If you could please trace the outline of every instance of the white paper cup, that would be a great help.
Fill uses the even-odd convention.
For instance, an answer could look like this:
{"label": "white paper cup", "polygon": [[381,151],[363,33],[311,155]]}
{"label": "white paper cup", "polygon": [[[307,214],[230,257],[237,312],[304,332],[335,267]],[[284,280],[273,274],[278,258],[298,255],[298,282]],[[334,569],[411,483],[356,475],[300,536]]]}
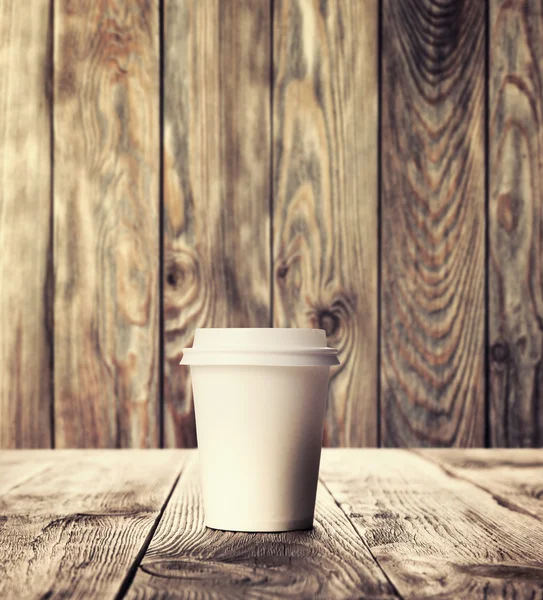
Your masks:
{"label": "white paper cup", "polygon": [[181,363],[191,366],[205,517],[207,527],[232,531],[269,532],[312,528],[330,367],[339,363],[336,350],[326,347],[326,336],[323,330],[301,329],[248,329],[197,329],[193,348],[185,349]]}

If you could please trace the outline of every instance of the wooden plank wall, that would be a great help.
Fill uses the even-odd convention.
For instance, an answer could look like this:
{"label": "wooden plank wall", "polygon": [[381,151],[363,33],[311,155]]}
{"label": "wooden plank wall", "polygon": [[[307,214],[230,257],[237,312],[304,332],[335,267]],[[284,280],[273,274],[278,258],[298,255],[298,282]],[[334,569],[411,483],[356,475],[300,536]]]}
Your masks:
{"label": "wooden plank wall", "polygon": [[73,0],[35,0],[33,13],[12,0],[0,2],[0,447],[117,447],[192,446],[196,443],[189,373],[176,364],[197,326],[315,326],[325,328],[343,363],[332,374],[324,443],[345,446],[539,446],[543,441],[542,288],[543,114],[543,8],[538,0],[489,0],[485,2],[412,0],[242,0],[235,2],[180,0],[77,2]]}

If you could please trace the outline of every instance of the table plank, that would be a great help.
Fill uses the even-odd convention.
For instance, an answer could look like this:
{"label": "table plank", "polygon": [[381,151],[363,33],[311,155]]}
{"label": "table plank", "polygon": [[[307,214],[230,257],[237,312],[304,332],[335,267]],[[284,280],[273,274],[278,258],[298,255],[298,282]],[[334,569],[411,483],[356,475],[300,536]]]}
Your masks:
{"label": "table plank", "polygon": [[95,597],[112,598],[117,594],[139,554],[145,547],[186,458],[182,451],[75,451],[63,461],[61,451],[56,451],[57,464],[0,497],[0,598],[29,598],[54,597],[86,598],[91,592]]}
{"label": "table plank", "polygon": [[503,504],[513,510],[524,511],[529,515],[543,520],[543,449],[509,449],[501,450],[477,449],[459,452],[444,449],[434,450],[420,450],[420,455],[437,463],[447,472],[453,476],[463,478],[491,493],[497,502]]}
{"label": "table plank", "polygon": [[127,595],[128,598],[265,598],[288,597],[335,598],[357,597],[388,598],[394,597],[393,591],[365,545],[323,485],[319,488],[315,527],[311,531],[268,534],[252,534],[215,531],[204,527],[197,461],[195,456],[181,477]]}
{"label": "table plank", "polygon": [[7,492],[58,464],[60,460],[64,460],[68,457],[69,451],[59,453],[48,450],[13,450],[0,452],[0,495],[5,494]]}
{"label": "table plank", "polygon": [[374,556],[403,598],[540,598],[543,584],[543,524],[538,520],[507,508],[496,502],[492,495],[468,482],[448,476],[440,467],[408,451],[396,450],[367,450],[350,453],[344,450],[335,450],[324,453],[322,464],[323,479],[371,550]]}

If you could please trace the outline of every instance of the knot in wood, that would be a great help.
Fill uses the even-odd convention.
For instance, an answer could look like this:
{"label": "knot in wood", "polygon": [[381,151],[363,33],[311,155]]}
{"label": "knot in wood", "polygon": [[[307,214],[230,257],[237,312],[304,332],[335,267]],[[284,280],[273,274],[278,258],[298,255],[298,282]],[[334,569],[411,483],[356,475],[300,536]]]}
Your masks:
{"label": "knot in wood", "polygon": [[320,329],[324,329],[328,338],[331,336],[338,330],[339,324],[339,317],[331,311],[327,310],[323,310],[318,313],[318,325]]}
{"label": "knot in wood", "polygon": [[[167,284],[172,288],[176,288],[180,282],[187,278],[187,275],[185,266],[182,262],[178,263],[177,262],[173,262],[167,267],[166,271],[165,276]],[[190,273],[190,266],[189,264],[189,275]]]}
{"label": "knot in wood", "polygon": [[509,357],[509,349],[506,343],[500,341],[492,345],[491,350],[491,357],[493,361],[499,363],[503,363],[507,361]]}
{"label": "knot in wood", "polygon": [[280,279],[285,279],[288,273],[289,268],[288,267],[287,265],[282,265],[278,268],[277,273],[277,278]]}
{"label": "knot in wood", "polygon": [[172,271],[170,271],[167,275],[166,279],[168,284],[173,287],[175,287],[177,280],[175,273]]}

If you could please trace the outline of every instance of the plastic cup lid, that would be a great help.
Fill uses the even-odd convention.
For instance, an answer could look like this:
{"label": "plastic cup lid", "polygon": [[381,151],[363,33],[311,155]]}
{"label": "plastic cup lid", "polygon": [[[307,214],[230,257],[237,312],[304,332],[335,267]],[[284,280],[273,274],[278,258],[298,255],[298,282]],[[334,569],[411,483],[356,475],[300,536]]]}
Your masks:
{"label": "plastic cup lid", "polygon": [[195,333],[193,347],[184,349],[181,364],[190,365],[218,365],[223,364],[295,366],[330,366],[339,364],[336,349],[327,347],[326,334],[322,329],[260,328],[199,328]]}

